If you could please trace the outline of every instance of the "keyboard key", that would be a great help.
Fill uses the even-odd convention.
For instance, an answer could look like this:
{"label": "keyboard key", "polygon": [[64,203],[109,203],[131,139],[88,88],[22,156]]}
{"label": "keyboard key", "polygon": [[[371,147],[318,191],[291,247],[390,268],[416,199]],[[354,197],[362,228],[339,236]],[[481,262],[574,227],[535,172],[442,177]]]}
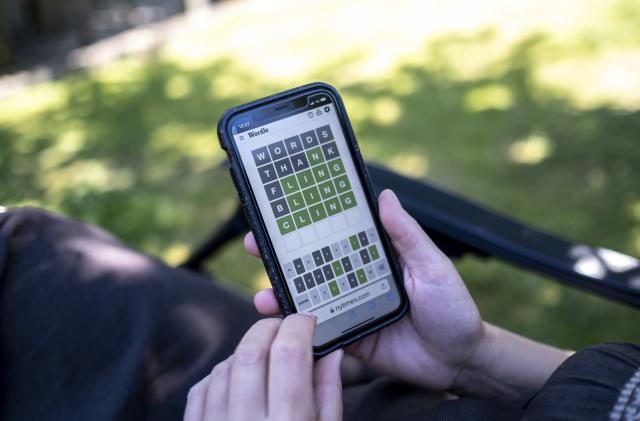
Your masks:
{"label": "keyboard key", "polygon": [[314,260],[314,262],[316,266],[317,267],[321,266],[324,262],[323,257],[322,259],[322,254],[320,250],[319,250],[312,252],[312,256]]}
{"label": "keyboard key", "polygon": [[355,269],[359,268],[362,266],[362,262],[360,256],[358,252],[351,254],[350,258],[352,265]]}
{"label": "keyboard key", "polygon": [[292,262],[288,262],[283,265],[283,270],[286,278],[289,279],[293,278],[296,275],[294,267]]}
{"label": "keyboard key", "polygon": [[325,265],[327,266],[322,267],[323,274],[327,281],[332,279],[335,277],[332,269],[330,265]]}
{"label": "keyboard key", "polygon": [[281,198],[274,201],[270,203],[275,218],[279,218],[286,215],[290,213],[290,210],[285,199],[286,198]]}
{"label": "keyboard key", "polygon": [[279,141],[268,145],[269,152],[274,162],[275,161],[276,161],[283,158],[287,156],[287,154],[283,141]]}
{"label": "keyboard key", "polygon": [[321,143],[327,142],[333,140],[334,138],[329,124],[324,126],[320,127],[315,130],[317,137]]}
{"label": "keyboard key", "polygon": [[303,145],[306,149],[316,146],[319,144],[318,140],[314,131],[307,131],[309,132],[305,132],[300,135]]}
{"label": "keyboard key", "polygon": [[337,281],[339,285],[342,292],[343,293],[349,291],[350,287],[346,277],[342,277],[337,280]]}
{"label": "keyboard key", "polygon": [[282,178],[292,174],[294,173],[293,168],[289,159],[290,158],[285,158],[274,162],[275,169],[278,177]]}
{"label": "keyboard key", "polygon": [[267,150],[267,146],[253,150],[252,153],[256,166],[258,167],[264,164],[271,162],[271,158]]}
{"label": "keyboard key", "polygon": [[341,264],[339,260],[335,260],[337,261],[332,262],[331,266],[332,266],[333,271],[336,276],[340,276],[344,274],[344,271]]}
{"label": "keyboard key", "polygon": [[309,308],[312,304],[307,293],[304,293],[296,297],[296,304],[297,308],[299,311],[303,311]]}
{"label": "keyboard key", "polygon": [[321,298],[320,293],[317,288],[314,289],[308,292],[311,298],[313,304],[316,305],[322,302]]}
{"label": "keyboard key", "polygon": [[349,240],[353,251],[356,251],[360,246],[357,235],[353,235],[349,237]]}
{"label": "keyboard key", "polygon": [[370,246],[368,250],[370,255],[373,260],[377,260],[380,256],[376,246],[375,244],[374,244]]}
{"label": "keyboard key", "polygon": [[360,284],[363,284],[368,281],[367,280],[366,274],[363,268],[360,269],[356,270],[356,276]]}
{"label": "keyboard key", "polygon": [[374,228],[370,228],[366,230],[367,236],[370,242],[370,243],[374,243],[378,241],[378,239],[379,239],[376,231]]}
{"label": "keyboard key", "polygon": [[330,142],[332,143],[323,144],[321,147],[322,150],[326,161],[339,157],[339,153],[335,142]]}
{"label": "keyboard key", "polygon": [[277,175],[273,164],[267,164],[257,169],[259,173],[261,180],[264,184],[269,183],[276,180],[277,179]]}
{"label": "keyboard key", "polygon": [[323,284],[325,281],[322,269],[318,268],[313,271],[313,277],[316,284],[317,285]]}
{"label": "keyboard key", "polygon": [[364,267],[364,269],[368,279],[373,279],[377,276],[376,275],[373,265],[369,264]]}
{"label": "keyboard key", "polygon": [[360,240],[360,245],[361,243],[362,247],[365,247],[369,245],[369,240],[367,237],[367,233],[363,231],[362,231],[358,233],[358,240]]}
{"label": "keyboard key", "polygon": [[291,161],[294,171],[300,171],[309,168],[309,163],[305,154],[305,153],[301,152],[290,157]]}
{"label": "keyboard key", "polygon": [[341,262],[345,272],[351,272],[353,269],[351,262],[348,256],[346,256],[341,259]]}
{"label": "keyboard key", "polygon": [[296,273],[300,275],[301,274],[305,272],[305,268],[301,258],[298,258],[293,261],[294,268],[296,271]]}
{"label": "keyboard key", "polygon": [[343,255],[342,250],[340,244],[336,242],[330,245],[331,252],[334,258],[338,258],[342,256]]}
{"label": "keyboard key", "polygon": [[358,286],[358,283],[357,278],[354,272],[352,272],[347,275],[347,279],[349,284],[351,288],[354,288]]}
{"label": "keyboard key", "polygon": [[351,249],[350,244],[348,240],[345,239],[340,241],[340,245],[342,249],[343,254],[345,255],[349,254],[352,250]]}
{"label": "keyboard key", "polygon": [[367,250],[367,249],[362,248],[359,252],[360,256],[362,261],[365,265],[370,263],[371,261],[371,259]]}
{"label": "keyboard key", "polygon": [[363,230],[362,232],[358,233],[358,238],[360,242],[360,244],[364,247],[369,245],[369,242],[366,234]]}
{"label": "keyboard key", "polygon": [[313,288],[315,286],[314,279],[311,273],[307,273],[303,275],[304,282],[306,286],[307,289]]}
{"label": "keyboard key", "polygon": [[303,281],[302,277],[298,277],[293,280],[297,293],[300,294],[305,291],[305,285]]}
{"label": "keyboard key", "polygon": [[284,194],[281,186],[279,181],[274,181],[276,182],[269,183],[264,186],[267,196],[269,201],[282,197]]}
{"label": "keyboard key", "polygon": [[285,147],[290,156],[297,153],[303,151],[303,147],[301,139],[297,135],[284,140]]}
{"label": "keyboard key", "polygon": [[315,267],[314,261],[313,260],[310,254],[303,256],[302,259],[303,262],[305,267],[308,271],[314,269]]}
{"label": "keyboard key", "polygon": [[382,276],[388,274],[390,271],[387,261],[384,259],[383,259],[376,261],[374,265],[376,272],[378,276]]}
{"label": "keyboard key", "polygon": [[329,246],[325,246],[327,247],[323,247],[321,251],[325,262],[328,263],[332,261],[333,259],[333,255],[332,257],[331,251]]}
{"label": "keyboard key", "polygon": [[338,285],[336,281],[331,281],[329,284],[329,288],[332,296],[335,297],[339,295],[340,293],[340,291]]}
{"label": "keyboard key", "polygon": [[324,301],[325,301],[331,298],[331,294],[330,294],[328,286],[325,284],[323,284],[318,287],[321,296],[323,300]]}

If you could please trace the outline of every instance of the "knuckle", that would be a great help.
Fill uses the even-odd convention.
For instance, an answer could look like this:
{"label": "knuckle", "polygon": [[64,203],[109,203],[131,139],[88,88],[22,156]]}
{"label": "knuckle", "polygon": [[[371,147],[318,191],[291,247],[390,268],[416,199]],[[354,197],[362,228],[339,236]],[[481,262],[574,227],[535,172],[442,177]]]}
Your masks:
{"label": "knuckle", "polygon": [[187,397],[187,401],[189,402],[194,400],[198,394],[200,390],[200,389],[199,385],[194,385],[196,386],[191,387],[188,393]]}
{"label": "knuckle", "polygon": [[260,328],[265,328],[274,329],[278,327],[281,323],[282,322],[280,319],[272,317],[261,319],[254,324]]}
{"label": "knuckle", "polygon": [[255,365],[260,363],[264,359],[265,359],[268,352],[267,348],[256,343],[251,342],[242,344],[237,348],[234,354],[234,363],[242,366],[247,365]]}
{"label": "knuckle", "polygon": [[306,345],[299,341],[291,340],[287,341],[276,341],[273,345],[271,351],[273,353],[274,357],[291,362],[304,362],[310,357],[310,348],[308,350]]}
{"label": "knuckle", "polygon": [[211,374],[211,378],[221,378],[228,377],[229,369],[229,364],[228,360],[226,360],[216,365],[212,370]]}
{"label": "knuckle", "polygon": [[308,421],[312,421],[320,419],[318,412],[314,407],[303,406],[299,407],[295,406],[291,406],[284,409],[280,413],[278,418],[284,420]]}

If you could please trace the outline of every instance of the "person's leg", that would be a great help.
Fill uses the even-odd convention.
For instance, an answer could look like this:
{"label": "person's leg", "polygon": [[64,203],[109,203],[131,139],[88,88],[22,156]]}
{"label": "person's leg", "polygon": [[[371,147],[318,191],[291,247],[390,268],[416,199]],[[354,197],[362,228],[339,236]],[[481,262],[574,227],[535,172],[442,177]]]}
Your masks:
{"label": "person's leg", "polygon": [[[188,389],[231,353],[242,335],[258,316],[249,302],[213,284],[210,280],[182,270],[176,270],[127,248],[119,241],[100,229],[35,209],[21,209],[0,214],[0,419],[168,419],[181,419]],[[398,419],[452,419],[447,416],[469,406],[462,401],[450,409],[451,401],[437,407],[446,397],[410,385],[369,374],[375,380],[355,387],[344,387],[345,420]],[[357,382],[362,377],[361,366],[353,364],[352,373],[344,380]]]}
{"label": "person's leg", "polygon": [[428,420],[431,410],[439,403],[445,401],[446,397],[444,393],[433,393],[412,385],[387,377],[380,377],[365,383],[345,388],[343,392],[344,414],[345,421],[405,420]]}
{"label": "person's leg", "polygon": [[587,348],[578,352],[561,365],[553,374],[541,390],[526,407],[523,421],[543,420],[573,420],[598,419],[615,421],[640,419],[640,346],[621,343],[608,343]]}
{"label": "person's leg", "polygon": [[19,209],[0,214],[0,419],[155,419],[181,419],[189,388],[208,373],[215,364],[230,354],[240,338],[258,316],[249,302],[214,285],[206,278],[181,270],[174,269],[129,249],[102,230],[35,209]]}

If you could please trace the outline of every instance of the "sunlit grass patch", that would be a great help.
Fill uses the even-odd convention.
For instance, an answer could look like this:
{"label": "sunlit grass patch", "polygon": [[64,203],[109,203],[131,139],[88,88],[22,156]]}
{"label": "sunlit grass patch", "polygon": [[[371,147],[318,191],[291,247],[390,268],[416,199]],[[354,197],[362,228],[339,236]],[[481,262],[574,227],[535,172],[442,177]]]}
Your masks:
{"label": "sunlit grass patch", "polygon": [[476,88],[469,91],[465,96],[465,106],[471,111],[477,112],[489,109],[495,109],[502,110],[507,109],[512,106],[514,100],[510,89],[506,86],[499,84],[492,84]]}
{"label": "sunlit grass patch", "polygon": [[607,105],[629,110],[640,110],[640,54],[638,49],[627,49],[625,50],[607,50],[594,55],[562,58],[549,63],[542,63],[534,75],[537,84],[571,100],[572,104],[582,109],[589,109]]}
{"label": "sunlit grass patch", "polygon": [[396,154],[390,157],[387,163],[390,168],[399,173],[415,178],[421,178],[427,175],[429,170],[429,164],[426,156],[424,155],[415,153],[411,154]]}
{"label": "sunlit grass patch", "polygon": [[553,150],[553,146],[548,136],[540,131],[529,135],[521,139],[515,141],[510,145],[508,150],[509,158],[515,163],[531,165],[535,165],[541,162],[550,156]]}

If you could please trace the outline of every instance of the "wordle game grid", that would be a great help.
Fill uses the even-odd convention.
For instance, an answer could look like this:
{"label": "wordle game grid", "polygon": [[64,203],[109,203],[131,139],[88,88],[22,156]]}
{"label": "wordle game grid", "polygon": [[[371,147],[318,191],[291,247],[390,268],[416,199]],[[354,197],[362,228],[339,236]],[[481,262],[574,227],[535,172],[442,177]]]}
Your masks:
{"label": "wordle game grid", "polygon": [[284,264],[285,277],[293,283],[292,291],[298,310],[303,311],[320,307],[329,301],[340,298],[350,291],[390,274],[390,269],[386,258],[380,253],[381,247],[378,236],[372,227],[333,244],[314,251],[308,255],[302,256]]}
{"label": "wordle game grid", "polygon": [[[307,244],[345,228],[361,220],[355,197],[331,129],[329,125],[324,126],[275,142],[252,151],[252,155],[269,201],[280,232],[289,251],[293,251],[302,244]],[[337,216],[345,211],[345,215]]]}

